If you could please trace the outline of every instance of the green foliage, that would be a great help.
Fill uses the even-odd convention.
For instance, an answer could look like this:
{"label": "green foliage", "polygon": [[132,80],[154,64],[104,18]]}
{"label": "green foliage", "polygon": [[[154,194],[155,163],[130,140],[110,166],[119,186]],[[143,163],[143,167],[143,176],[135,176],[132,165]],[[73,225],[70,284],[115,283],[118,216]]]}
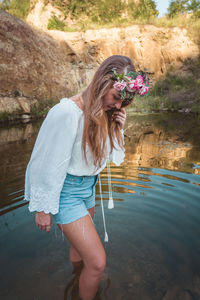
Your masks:
{"label": "green foliage", "polygon": [[175,15],[173,18],[165,17],[160,18],[156,19],[153,20],[152,24],[159,27],[163,27],[167,28],[174,27],[186,28],[189,36],[194,42],[200,46],[200,33],[199,35],[200,29],[200,18],[193,18],[193,16],[186,18],[185,15],[182,15],[178,14],[180,15]]}
{"label": "green foliage", "polygon": [[48,22],[47,29],[51,30],[55,30],[53,29],[58,30],[65,31],[65,23],[60,20],[54,15],[48,20]]}
{"label": "green foliage", "polygon": [[87,18],[93,22],[98,23],[102,23],[111,22],[116,19],[121,17],[121,16],[126,5],[124,1],[118,0],[119,1],[113,0],[106,1],[102,0],[84,0],[80,1],[74,0],[69,0],[69,4],[68,6],[69,12],[73,17],[79,19],[82,15],[87,16]]}
{"label": "green foliage", "polygon": [[172,72],[167,74],[164,80],[157,81],[155,85],[151,88],[149,93],[142,97],[137,96],[134,101],[129,110],[138,111],[149,111],[156,110],[154,111],[163,110],[171,110],[188,109],[194,112],[200,113],[200,81],[199,77],[200,73],[200,61],[198,60],[196,61],[191,61],[185,62],[185,66],[187,66],[188,70],[192,71],[191,75],[183,76],[175,74]]}
{"label": "green foliage", "polygon": [[31,105],[31,109],[30,111],[31,115],[38,116],[38,117],[44,115],[48,113],[49,109],[55,105],[56,103],[56,101],[52,99],[50,99],[45,101],[41,101],[36,105]]}
{"label": "green foliage", "polygon": [[68,7],[71,14],[75,17],[79,17],[81,15],[86,13],[86,12],[90,13],[91,9],[93,9],[92,10],[96,8],[96,1],[86,0],[79,1],[75,0],[69,0],[68,3],[69,1]]}
{"label": "green foliage", "polygon": [[143,18],[147,20],[148,20],[153,17],[156,17],[159,13],[157,9],[156,10],[156,5],[155,1],[151,0],[140,0],[137,5],[133,2],[129,4],[128,8],[132,15],[134,19],[139,19]]}
{"label": "green foliage", "polygon": [[29,13],[30,5],[30,0],[3,0],[2,3],[1,8],[5,10],[9,13],[20,18],[25,19],[28,13]]}
{"label": "green foliage", "polygon": [[193,79],[195,78],[191,76],[181,76],[168,73],[163,81],[158,81],[155,85],[151,92],[151,94],[155,96],[159,95],[160,96],[165,95],[170,92],[183,91],[187,90],[188,89],[192,89],[196,87],[197,85],[197,80]]}
{"label": "green foliage", "polygon": [[132,105],[131,106],[128,110],[131,111],[131,110],[138,111],[148,111],[148,112],[153,110],[157,111],[158,110],[168,108],[166,109],[172,108],[169,104],[167,100],[167,97],[163,97],[148,95],[149,96],[145,96],[141,97],[137,96],[136,97]]}
{"label": "green foliage", "polygon": [[125,8],[125,3],[119,0],[116,6],[116,0],[110,0],[108,1],[100,1],[96,2],[99,4],[95,7],[97,8],[93,10],[92,17],[92,21],[99,23],[113,22],[116,19],[120,19]]}
{"label": "green foliage", "polygon": [[11,0],[3,0],[1,4],[0,2],[0,8],[4,10],[10,9],[9,8],[9,7]]}
{"label": "green foliage", "polygon": [[121,0],[108,0],[110,1],[102,0],[70,0],[66,1],[58,0],[51,0],[50,2],[61,9],[65,15],[69,14],[74,18],[80,20],[83,16],[87,18],[87,22],[92,22],[96,24],[105,24],[109,22],[123,22],[129,19],[130,21],[134,19],[149,19],[158,15],[158,12],[156,8],[156,4],[154,0],[141,0],[136,4],[134,0],[125,1]]}
{"label": "green foliage", "polygon": [[5,122],[9,120],[9,116],[11,115],[9,112],[5,111],[4,112],[0,112],[0,123]]}
{"label": "green foliage", "polygon": [[172,0],[170,3],[168,10],[168,16],[172,18],[179,14],[190,13],[194,14],[192,15],[198,18],[200,17],[200,1],[198,0]]}

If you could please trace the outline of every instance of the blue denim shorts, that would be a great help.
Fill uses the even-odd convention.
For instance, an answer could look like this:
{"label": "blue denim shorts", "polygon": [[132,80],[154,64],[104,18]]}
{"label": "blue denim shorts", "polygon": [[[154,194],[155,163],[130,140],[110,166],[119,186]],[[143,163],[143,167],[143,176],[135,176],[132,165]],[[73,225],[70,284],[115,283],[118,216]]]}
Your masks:
{"label": "blue denim shorts", "polygon": [[57,224],[67,224],[75,221],[82,217],[86,216],[88,214],[88,209],[89,209],[95,206],[95,186],[98,179],[98,175],[90,176],[78,176],[67,174],[60,194],[59,207],[59,212],[55,215],[55,219]]}

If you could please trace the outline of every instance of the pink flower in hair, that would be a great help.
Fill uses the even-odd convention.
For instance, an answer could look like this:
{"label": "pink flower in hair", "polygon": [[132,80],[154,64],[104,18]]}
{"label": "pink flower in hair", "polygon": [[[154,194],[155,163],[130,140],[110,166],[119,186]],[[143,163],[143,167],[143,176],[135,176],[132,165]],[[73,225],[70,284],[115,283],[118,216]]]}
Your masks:
{"label": "pink flower in hair", "polygon": [[117,91],[120,91],[124,89],[127,85],[128,84],[124,81],[119,82],[117,81],[116,81],[113,86]]}
{"label": "pink flower in hair", "polygon": [[144,81],[144,80],[142,76],[140,75],[139,74],[136,78],[137,85],[141,87],[142,85],[143,87]]}
{"label": "pink flower in hair", "polygon": [[139,91],[139,93],[141,96],[146,94],[148,91],[149,89],[150,88],[144,85]]}
{"label": "pink flower in hair", "polygon": [[133,79],[129,81],[126,89],[128,90],[126,91],[133,92],[134,92],[140,88],[137,86],[136,80],[133,80]]}

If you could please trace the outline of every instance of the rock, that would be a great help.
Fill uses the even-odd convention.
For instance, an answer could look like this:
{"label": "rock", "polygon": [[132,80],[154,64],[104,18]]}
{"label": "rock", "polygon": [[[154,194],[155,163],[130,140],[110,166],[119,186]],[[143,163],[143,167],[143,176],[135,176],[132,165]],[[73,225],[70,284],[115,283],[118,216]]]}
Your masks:
{"label": "rock", "polygon": [[25,97],[18,97],[17,101],[18,101],[20,105],[24,112],[29,113],[30,113],[30,104]]}
{"label": "rock", "polygon": [[[14,111],[22,108],[25,112],[29,112],[29,103],[24,98],[32,99],[36,98],[40,100],[59,99],[66,96],[77,89],[76,82],[85,72],[79,69],[78,65],[74,64],[75,60],[76,54],[65,40],[60,41],[55,39],[47,34],[39,31],[33,28],[22,20],[15,17],[0,9],[0,83],[0,93],[1,97],[0,104],[0,111]],[[22,96],[19,102],[14,99]],[[76,60],[81,61],[77,57]]]}
{"label": "rock", "polygon": [[38,0],[36,1],[34,1],[34,5],[33,5],[31,10],[26,20],[28,23],[33,25],[43,30],[47,29],[48,24],[49,20],[53,15],[60,19],[62,21],[63,21],[65,17],[63,13],[57,8],[52,6],[51,3],[47,3],[46,7],[43,0]]}
{"label": "rock", "polygon": [[30,115],[23,114],[22,116],[21,114],[21,119],[25,120],[29,120],[30,119]]}
{"label": "rock", "polygon": [[[134,62],[137,69],[142,69],[147,68],[150,73],[154,74],[154,77],[157,79],[165,75],[167,71],[172,65],[176,68],[181,68],[185,60],[189,58],[194,59],[198,57],[199,53],[199,48],[188,36],[186,30],[177,27],[172,29],[166,28],[161,28],[151,25],[133,25],[123,29],[119,28],[92,30],[86,30],[86,32],[76,33],[78,32],[61,32],[54,30],[49,31],[49,34],[56,39],[62,37],[63,40],[67,40],[68,44],[73,48],[77,55],[81,57],[84,62],[95,58],[99,63],[109,56],[115,54],[120,54],[129,56]],[[124,38],[121,37],[123,31]],[[85,53],[88,57],[83,57]]]}
{"label": "rock", "polygon": [[191,109],[190,108],[186,108],[185,111],[185,113],[187,113],[191,112]]}
{"label": "rock", "polygon": [[7,112],[12,113],[14,111],[20,110],[21,108],[20,104],[18,102],[15,97],[0,97],[0,112]]}
{"label": "rock", "polygon": [[[84,32],[62,32],[57,30],[41,31],[41,28],[46,28],[47,20],[49,16],[53,13],[59,16],[61,12],[49,6],[44,6],[43,1],[36,1],[32,11],[27,18],[27,21],[36,27],[40,27],[40,30],[32,27],[20,19],[11,15],[0,9],[0,96],[0,111],[14,111],[21,108],[25,113],[30,111],[31,99],[38,99],[38,101],[53,99],[57,100],[63,97],[69,96],[85,87],[91,80],[96,69],[101,62],[109,56],[115,54],[120,54],[129,56],[134,62],[137,70],[147,68],[150,73],[154,74],[154,80],[165,75],[167,71],[171,66],[180,67],[187,58],[196,58],[199,54],[198,46],[189,38],[185,29],[177,28],[161,28],[151,25],[135,25],[124,28],[115,28],[95,30],[88,30]],[[41,11],[47,16],[45,20],[41,16]],[[64,18],[61,13],[60,18]],[[15,96],[18,100],[14,100]]]}

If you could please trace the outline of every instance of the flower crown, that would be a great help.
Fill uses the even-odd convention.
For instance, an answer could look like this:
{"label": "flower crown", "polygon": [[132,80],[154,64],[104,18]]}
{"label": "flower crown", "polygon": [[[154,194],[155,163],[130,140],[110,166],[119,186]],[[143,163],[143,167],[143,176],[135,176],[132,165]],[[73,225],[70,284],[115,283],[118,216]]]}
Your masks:
{"label": "flower crown", "polygon": [[117,91],[120,91],[121,98],[122,100],[127,102],[127,104],[132,100],[135,94],[139,94],[141,96],[145,95],[149,90],[149,84],[148,79],[146,73],[141,71],[139,72],[135,72],[131,71],[126,74],[122,73],[123,74],[117,73],[116,68],[113,68],[111,72],[112,76],[113,77],[111,78],[116,80],[113,86]]}

